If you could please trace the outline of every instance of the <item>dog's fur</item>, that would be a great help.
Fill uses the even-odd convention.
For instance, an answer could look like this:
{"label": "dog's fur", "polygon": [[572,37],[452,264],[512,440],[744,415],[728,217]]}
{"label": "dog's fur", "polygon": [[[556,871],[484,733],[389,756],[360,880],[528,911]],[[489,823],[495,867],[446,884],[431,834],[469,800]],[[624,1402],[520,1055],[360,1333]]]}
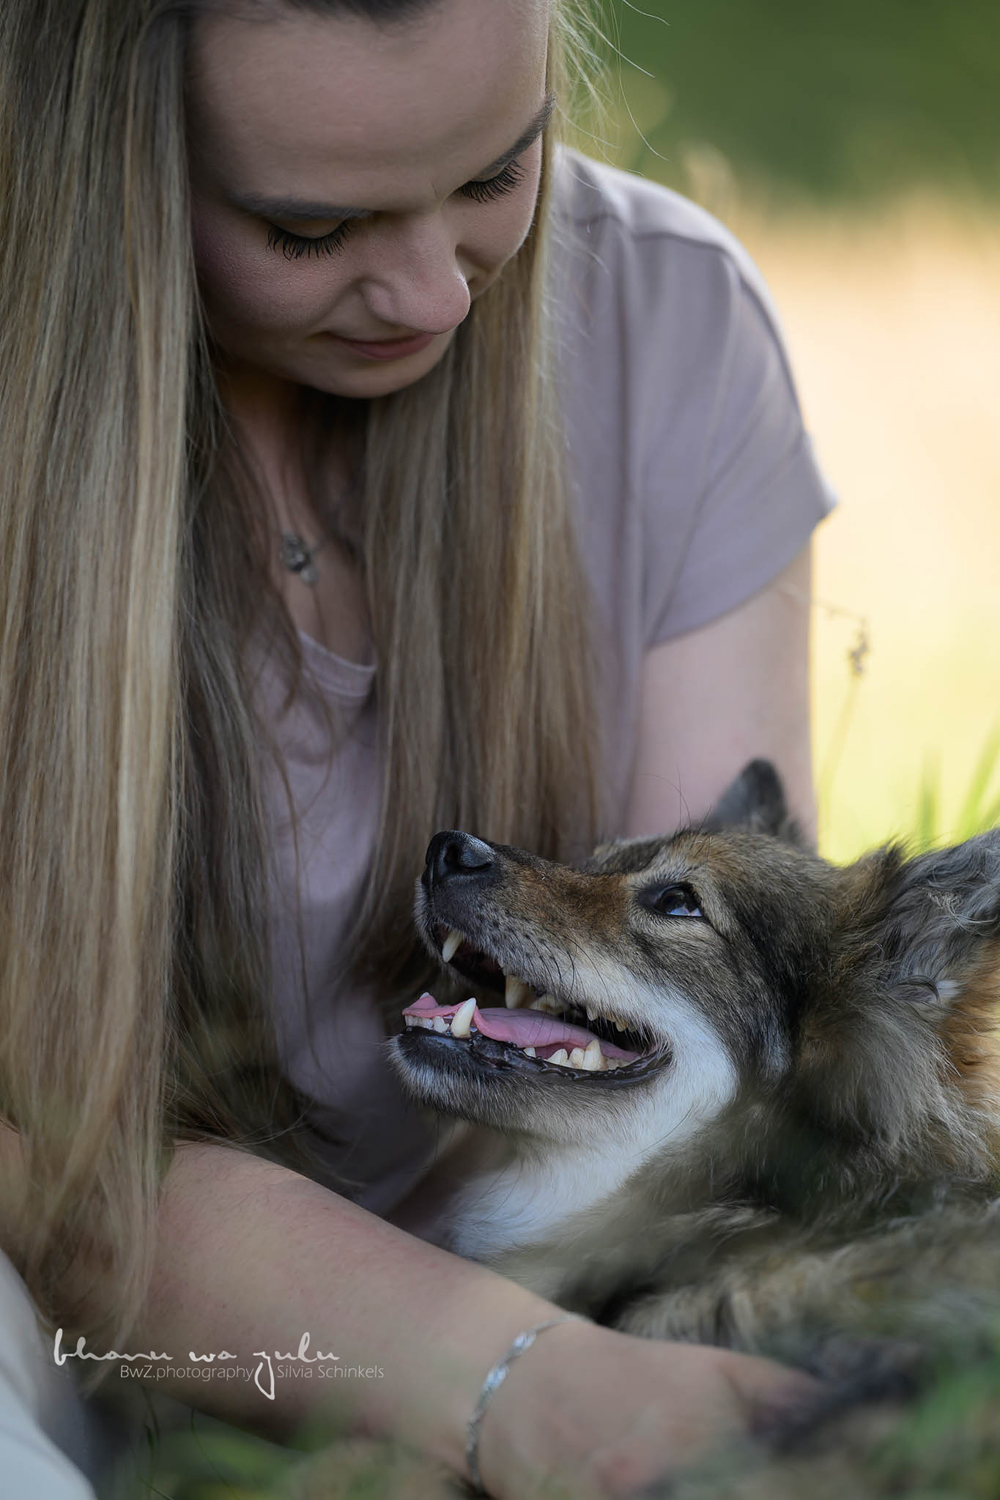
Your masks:
{"label": "dog's fur", "polygon": [[997,1344],[1000,1297],[1000,1203],[996,1202],[1000,1131],[1000,830],[910,860],[891,846],[837,869],[801,845],[772,767],[754,761],[731,788],[710,821],[668,837],[607,844],[577,870],[455,833],[436,837],[418,891],[418,923],[437,955],[448,928],[465,937],[450,969],[467,975],[458,993],[489,1005],[490,963],[555,997],[600,1038],[623,1039],[602,1017],[617,1013],[642,1060],[614,1073],[561,1068],[474,1032],[466,1040],[415,1026],[392,1042],[394,1065],[417,1100],[479,1128],[460,1142],[466,1168],[428,1237],[490,1265],[566,1307],[633,1334],[711,1342],[780,1356],[822,1373],[919,1378],[920,1359],[955,1342]]}

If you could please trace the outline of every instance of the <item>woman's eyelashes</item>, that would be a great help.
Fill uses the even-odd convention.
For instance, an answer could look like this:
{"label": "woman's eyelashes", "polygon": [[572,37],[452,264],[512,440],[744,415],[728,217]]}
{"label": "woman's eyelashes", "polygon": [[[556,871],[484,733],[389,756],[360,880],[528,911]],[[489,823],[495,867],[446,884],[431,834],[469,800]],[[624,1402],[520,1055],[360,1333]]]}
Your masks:
{"label": "woman's eyelashes", "polygon": [[267,249],[280,250],[286,259],[298,259],[304,256],[319,255],[329,255],[339,250],[347,236],[353,220],[346,220],[331,232],[319,237],[307,237],[297,235],[273,225],[269,226],[267,238]]}
{"label": "woman's eyelashes", "polygon": [[[333,230],[319,237],[310,237],[298,235],[274,225],[268,226],[267,249],[280,250],[286,259],[297,259],[314,255],[330,255],[340,250],[352,227],[359,220],[346,220]],[[524,180],[525,170],[516,160],[508,165],[493,178],[482,181],[469,181],[457,191],[479,203],[487,203],[513,192]]]}
{"label": "woman's eyelashes", "polygon": [[515,161],[508,164],[502,171],[492,178],[482,181],[470,181],[458,190],[463,194],[480,203],[491,201],[513,191],[524,180],[525,172],[519,161]]}

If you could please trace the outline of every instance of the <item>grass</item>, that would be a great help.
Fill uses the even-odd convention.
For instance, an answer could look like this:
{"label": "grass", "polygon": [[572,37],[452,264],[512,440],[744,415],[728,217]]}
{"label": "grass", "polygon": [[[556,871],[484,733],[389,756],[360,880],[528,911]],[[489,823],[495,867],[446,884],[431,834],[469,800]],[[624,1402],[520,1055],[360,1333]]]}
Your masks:
{"label": "grass", "polygon": [[845,861],[893,835],[952,840],[997,817],[1000,788],[982,783],[1000,712],[1000,436],[995,393],[1000,387],[1000,214],[970,211],[936,198],[912,199],[875,216],[857,213],[772,218],[735,196],[727,200],[727,216],[761,266],[780,310],[808,429],[841,504],[819,529],[815,542],[813,716],[820,796],[820,847],[834,860]]}
{"label": "grass", "polygon": [[1000,819],[1000,797],[997,786],[1000,757],[1000,728],[994,728],[985,742],[975,765],[965,797],[953,822],[946,829],[941,814],[941,772],[939,763],[935,761],[925,766],[919,789],[917,821],[913,837],[914,846],[918,849],[932,848],[948,841],[959,842],[995,827]]}
{"label": "grass", "polygon": [[[670,1500],[846,1500],[879,1500],[891,1496],[917,1500],[995,1500],[1000,1490],[1000,1342],[995,1340],[994,1352],[967,1368],[954,1359],[912,1406],[902,1412],[890,1410],[862,1428],[839,1430],[824,1449],[772,1459],[757,1448],[741,1444],[712,1454],[703,1467],[677,1480],[661,1497]],[[160,1433],[137,1463],[125,1462],[98,1487],[99,1500],[458,1500],[467,1492],[436,1465],[390,1445],[315,1433],[296,1450],[281,1448],[193,1412],[185,1427]],[[554,1488],[550,1500],[573,1500]]]}
{"label": "grass", "polygon": [[707,154],[726,160],[740,179],[775,197],[825,203],[879,199],[889,193],[931,183],[948,189],[995,195],[1000,187],[996,145],[1000,137],[1000,12],[991,0],[843,0],[835,7],[772,0],[600,0],[603,31],[620,48],[623,92],[645,138],[630,140],[628,166],[690,192],[692,164]]}

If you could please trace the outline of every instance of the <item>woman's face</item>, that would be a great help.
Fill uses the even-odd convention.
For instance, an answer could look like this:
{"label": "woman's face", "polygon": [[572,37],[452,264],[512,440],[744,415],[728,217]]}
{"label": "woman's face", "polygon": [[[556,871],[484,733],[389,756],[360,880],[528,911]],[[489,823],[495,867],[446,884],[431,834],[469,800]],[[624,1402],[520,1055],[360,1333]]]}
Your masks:
{"label": "woman's face", "polygon": [[[439,0],[415,19],[380,28],[365,20],[277,8],[264,14],[202,16],[195,25],[188,87],[195,259],[212,334],[233,378],[267,376],[344,396],[373,398],[415,382],[437,363],[470,307],[521,245],[531,224],[540,173],[549,0]],[[431,336],[423,348],[376,359],[343,341],[411,341],[416,334]]]}

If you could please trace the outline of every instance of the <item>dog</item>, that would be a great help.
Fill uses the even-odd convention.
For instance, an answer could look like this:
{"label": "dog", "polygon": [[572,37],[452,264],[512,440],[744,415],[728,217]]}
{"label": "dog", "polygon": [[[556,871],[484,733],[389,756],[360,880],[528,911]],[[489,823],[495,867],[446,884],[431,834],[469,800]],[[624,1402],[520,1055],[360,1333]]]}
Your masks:
{"label": "dog", "polygon": [[1000,1353],[1000,829],[912,859],[892,844],[840,869],[804,846],[771,764],[751,762],[705,822],[670,836],[610,842],[574,869],[455,830],[435,835],[417,888],[416,920],[424,941],[464,1000],[423,996],[403,1012],[407,1029],[389,1044],[392,1063],[414,1100],[468,1126],[439,1171],[437,1216],[424,1237],[490,1266],[568,1309],[630,1334],[712,1343],[783,1358],[854,1391],[911,1393],[951,1350],[956,1366]]}

